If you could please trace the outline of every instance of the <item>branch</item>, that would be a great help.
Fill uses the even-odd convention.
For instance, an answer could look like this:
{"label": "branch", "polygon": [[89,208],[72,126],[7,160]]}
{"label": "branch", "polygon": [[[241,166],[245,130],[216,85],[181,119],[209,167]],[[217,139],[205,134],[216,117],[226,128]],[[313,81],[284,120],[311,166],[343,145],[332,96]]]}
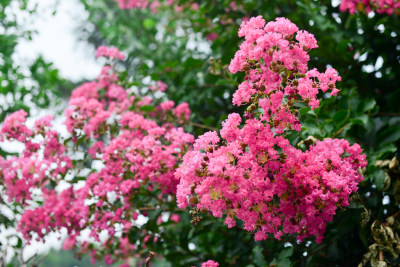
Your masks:
{"label": "branch", "polygon": [[145,260],[145,267],[149,267],[150,265],[150,263],[156,254],[155,252],[150,251],[148,256]]}
{"label": "branch", "polygon": [[296,261],[297,262],[301,262],[307,259],[312,256],[317,254],[317,253],[321,251],[330,245],[330,243],[328,243],[326,244],[320,248],[316,250],[304,257]]}
{"label": "branch", "polygon": [[215,131],[219,130],[217,128],[201,124],[193,122],[190,122],[190,124],[196,127],[207,129]]}
{"label": "branch", "polygon": [[396,117],[400,117],[400,113],[391,113],[383,112],[379,112],[375,115],[380,116]]}
{"label": "branch", "polygon": [[345,128],[346,127],[349,125],[347,124],[345,125],[336,132],[331,138],[334,138],[341,134]]}
{"label": "branch", "polygon": [[390,216],[394,218],[400,215],[400,211],[396,212],[394,215]]}

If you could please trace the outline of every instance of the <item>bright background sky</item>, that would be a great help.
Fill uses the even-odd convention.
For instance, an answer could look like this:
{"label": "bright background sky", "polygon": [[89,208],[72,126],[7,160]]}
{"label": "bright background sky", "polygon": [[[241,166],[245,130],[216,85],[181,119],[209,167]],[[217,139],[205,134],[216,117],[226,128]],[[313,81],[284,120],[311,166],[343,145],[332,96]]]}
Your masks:
{"label": "bright background sky", "polygon": [[[95,50],[83,41],[79,41],[79,33],[76,28],[87,22],[88,15],[83,6],[78,0],[66,0],[62,1],[52,0],[33,0],[33,4],[38,3],[38,13],[32,25],[26,25],[30,28],[39,31],[34,37],[32,41],[23,41],[18,45],[15,57],[17,62],[23,62],[28,59],[33,60],[38,54],[42,54],[47,61],[54,63],[55,67],[59,70],[62,77],[75,81],[83,79],[93,79],[99,73],[101,66],[95,59]],[[56,11],[54,17],[52,14],[55,9]]]}

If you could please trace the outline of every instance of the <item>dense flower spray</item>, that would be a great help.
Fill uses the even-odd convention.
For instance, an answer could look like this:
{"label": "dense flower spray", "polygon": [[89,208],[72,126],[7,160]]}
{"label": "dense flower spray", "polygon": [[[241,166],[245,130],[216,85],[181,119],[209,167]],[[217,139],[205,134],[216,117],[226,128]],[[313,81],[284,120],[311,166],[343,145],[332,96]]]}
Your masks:
{"label": "dense flower spray", "polygon": [[319,107],[318,92],[329,92],[334,97],[337,93],[336,82],[342,79],[332,67],[321,73],[314,69],[308,70],[309,51],[318,46],[314,36],[308,32],[299,30],[295,24],[284,18],[279,18],[266,24],[260,15],[242,23],[238,36],[245,38],[228,68],[232,73],[245,72],[246,76],[233,97],[233,103],[237,105],[250,104],[243,118],[238,114],[232,112],[223,124],[219,136],[216,131],[206,133],[195,140],[194,149],[185,155],[183,164],[176,170],[176,176],[180,180],[177,193],[178,206],[184,208],[189,205],[198,210],[210,212],[215,217],[226,216],[225,222],[229,228],[236,226],[238,220],[243,221],[244,229],[255,234],[255,240],[264,240],[271,234],[279,240],[283,234],[296,234],[299,241],[314,235],[318,243],[322,241],[327,221],[331,221],[337,208],[347,206],[349,195],[357,190],[357,185],[363,178],[357,170],[366,166],[366,158],[358,144],[351,145],[344,139],[325,139],[309,146],[307,150],[303,151],[292,146],[286,136],[290,132],[302,130],[298,112],[299,103],[302,102],[314,109]]}
{"label": "dense flower spray", "polygon": [[[400,0],[341,0],[339,8],[343,12],[348,11],[353,15],[356,11],[369,13],[370,12],[375,11],[380,14],[386,13],[386,14],[391,15],[393,14],[400,15]],[[161,7],[166,6],[172,6],[177,13],[185,9],[189,8],[193,10],[198,10],[198,3],[195,1],[188,1],[188,3],[183,5],[177,5],[176,0],[168,0],[164,1],[156,0],[113,0],[118,3],[119,8],[124,9],[144,9],[149,8],[155,14]],[[229,7],[225,10],[228,12],[237,10],[237,5],[236,1],[229,2]]]}
{"label": "dense flower spray", "polygon": [[342,0],[340,6],[340,10],[343,12],[347,10],[353,15],[356,11],[370,13],[368,12],[375,11],[380,14],[386,13],[390,15],[393,14],[400,15],[400,0]]}
{"label": "dense flower spray", "polygon": [[[189,121],[190,111],[187,103],[177,105],[172,101],[165,101],[157,106],[150,97],[140,97],[129,89],[123,87],[112,65],[116,60],[125,58],[117,48],[99,47],[97,55],[106,57],[113,63],[104,67],[96,81],[85,83],[73,91],[69,102],[69,106],[65,111],[65,124],[70,136],[63,140],[59,132],[52,128],[52,116],[47,116],[38,120],[32,128],[26,125],[27,113],[21,110],[7,117],[1,130],[1,139],[17,140],[25,144],[25,148],[20,157],[0,158],[0,178],[9,200],[19,203],[26,208],[17,227],[27,241],[33,238],[42,239],[49,233],[66,229],[69,236],[64,243],[63,249],[80,248],[82,253],[90,253],[92,261],[103,257],[108,265],[118,259],[125,259],[145,252],[146,244],[150,240],[157,241],[156,232],[148,233],[145,228],[138,228],[138,217],[147,218],[147,209],[161,207],[175,197],[178,180],[173,173],[188,148],[194,142],[194,137],[179,126]],[[128,234],[135,231],[139,232],[140,241],[129,239]],[[179,214],[170,214],[170,221],[179,222]],[[158,81],[159,90],[165,90],[166,85]],[[100,245],[101,249],[95,249]]]}
{"label": "dense flower spray", "polygon": [[156,13],[161,7],[166,6],[172,6],[174,7],[174,11],[179,12],[180,12],[185,9],[197,10],[198,8],[198,4],[196,3],[192,3],[192,1],[187,1],[187,3],[180,5],[178,5],[176,0],[167,0],[163,1],[157,0],[115,0],[113,1],[117,2],[120,9],[144,9],[148,8],[150,9],[152,13]]}

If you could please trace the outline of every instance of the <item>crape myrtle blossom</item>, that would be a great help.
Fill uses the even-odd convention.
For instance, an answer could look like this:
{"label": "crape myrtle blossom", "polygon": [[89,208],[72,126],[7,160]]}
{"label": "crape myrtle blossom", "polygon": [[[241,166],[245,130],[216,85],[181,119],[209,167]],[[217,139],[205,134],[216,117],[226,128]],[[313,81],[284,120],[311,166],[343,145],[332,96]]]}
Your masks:
{"label": "crape myrtle blossom", "polygon": [[356,11],[368,13],[375,11],[380,14],[384,14],[385,13],[389,15],[395,14],[396,15],[400,15],[400,0],[342,0],[339,7],[340,11],[344,12],[348,10],[353,15]]}
{"label": "crape myrtle blossom", "polygon": [[96,56],[99,57],[104,57],[116,60],[116,59],[123,60],[125,59],[125,57],[122,52],[117,49],[119,48],[113,47],[99,46],[96,52]]}
{"label": "crape myrtle blossom", "polygon": [[258,106],[264,110],[261,120],[271,123],[277,134],[293,129],[300,132],[300,124],[293,106],[298,96],[313,109],[318,108],[319,104],[317,97],[318,92],[330,90],[330,94],[335,96],[339,91],[334,84],[342,79],[333,68],[328,68],[325,73],[320,73],[315,69],[309,70],[307,65],[310,58],[308,54],[310,50],[319,47],[313,35],[305,31],[299,31],[296,25],[285,18],[279,18],[265,25],[263,18],[259,16],[242,23],[239,33],[239,37],[245,37],[245,41],[240,46],[228,68],[233,74],[243,70],[246,74],[245,81],[241,83],[233,96],[233,104],[238,105],[253,103],[248,110],[252,111]]}
{"label": "crape myrtle blossom", "polygon": [[150,85],[149,88],[150,90],[155,91],[159,91],[163,92],[166,91],[167,87],[168,87],[165,83],[161,81],[157,81],[154,85]]}
{"label": "crape myrtle blossom", "polygon": [[[389,15],[395,14],[400,15],[400,0],[341,0],[339,8],[342,13],[348,11],[353,15],[356,11],[368,13],[375,11],[380,14],[384,14],[385,13]],[[144,9],[149,8],[152,13],[156,13],[162,6],[173,6],[176,12],[181,12],[185,7],[189,7],[193,10],[196,11],[199,7],[198,3],[191,3],[191,1],[186,5],[176,5],[175,0],[168,0],[164,1],[154,0],[113,0],[117,2],[120,9]],[[226,9],[227,13],[237,10],[237,5],[235,1],[232,1]]]}
{"label": "crape myrtle blossom", "polygon": [[1,133],[0,140],[4,142],[4,138],[11,140],[15,140],[23,142],[29,137],[33,134],[31,130],[25,126],[26,118],[27,114],[24,110],[20,110],[6,117],[4,121],[3,126],[0,132]]}
{"label": "crape myrtle blossom", "polygon": [[163,1],[157,0],[113,0],[118,3],[118,7],[121,9],[144,9],[149,8],[152,13],[157,13],[160,8],[164,6],[173,6],[175,12],[182,12],[185,8],[189,8],[194,11],[198,10],[198,3],[192,3],[192,1],[187,1],[188,3],[182,5],[178,5],[175,0],[167,0]]}
{"label": "crape myrtle blossom", "polygon": [[[25,148],[19,157],[0,158],[0,181],[5,187],[5,192],[9,201],[15,201],[23,205],[25,209],[18,224],[18,228],[27,242],[33,239],[42,240],[47,234],[67,229],[68,236],[63,245],[64,249],[80,248],[80,253],[90,254],[93,263],[98,259],[104,258],[107,264],[136,255],[146,254],[146,243],[158,241],[157,233],[147,231],[145,226],[141,229],[135,225],[139,216],[147,216],[148,212],[140,210],[146,204],[146,208],[160,206],[174,198],[179,180],[174,175],[174,171],[195,139],[191,134],[185,133],[181,125],[186,124],[191,113],[186,102],[176,106],[174,102],[168,102],[168,108],[163,108],[148,97],[140,98],[132,94],[120,85],[117,74],[110,65],[106,65],[96,81],[84,83],[72,92],[68,107],[65,111],[65,124],[70,135],[68,139],[62,139],[59,133],[52,126],[52,116],[47,116],[38,120],[32,128],[26,126],[27,113],[21,110],[10,115],[6,118],[1,130],[1,140],[17,140],[25,144]],[[100,48],[97,54],[112,60],[120,60],[122,53],[114,48]],[[132,231],[139,231],[139,240],[127,238]],[[170,214],[170,220],[177,223],[181,220],[178,214]],[[70,184],[63,190],[56,189],[60,182]],[[83,240],[82,232],[89,230],[89,240]],[[90,166],[96,161],[102,163],[102,167],[96,168]],[[85,168],[91,170],[89,174],[83,174]],[[102,233],[106,235],[106,239],[100,237]],[[30,204],[37,201],[35,205]]]}
{"label": "crape myrtle blossom", "polygon": [[366,166],[366,158],[358,144],[351,145],[345,139],[327,139],[320,141],[303,151],[292,146],[286,136],[288,132],[301,130],[296,102],[304,102],[314,109],[319,107],[318,93],[329,91],[332,96],[337,94],[336,82],[342,80],[334,69],[329,69],[323,74],[314,69],[308,70],[309,51],[318,46],[313,34],[300,30],[286,18],[278,18],[274,21],[267,23],[259,16],[242,23],[238,36],[245,38],[229,67],[232,73],[243,71],[246,75],[245,79],[233,96],[233,103],[237,105],[250,104],[243,119],[239,114],[231,113],[223,124],[220,132],[208,132],[198,138],[194,144],[194,150],[185,154],[182,165],[178,168],[175,174],[180,181],[177,193],[178,206],[182,208],[189,206],[202,211],[207,211],[216,217],[225,217],[225,222],[229,228],[236,226],[238,220],[244,221],[244,230],[254,233],[255,240],[264,240],[270,235],[277,239],[286,234],[296,234],[299,241],[312,236],[316,237],[316,242],[321,242],[327,223],[332,220],[337,208],[349,205],[348,199],[351,193],[357,191],[357,185],[363,178],[357,170]]}
{"label": "crape myrtle blossom", "polygon": [[218,267],[219,265],[220,264],[216,262],[211,260],[207,260],[209,261],[202,263],[201,267]]}

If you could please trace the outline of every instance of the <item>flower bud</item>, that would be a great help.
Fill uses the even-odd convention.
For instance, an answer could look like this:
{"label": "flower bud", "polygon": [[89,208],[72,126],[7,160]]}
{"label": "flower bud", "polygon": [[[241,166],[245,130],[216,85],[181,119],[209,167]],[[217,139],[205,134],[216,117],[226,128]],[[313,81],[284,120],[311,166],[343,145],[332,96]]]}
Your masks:
{"label": "flower bud", "polygon": [[244,62],[241,66],[241,70],[243,71],[247,71],[250,70],[250,66],[248,62]]}
{"label": "flower bud", "polygon": [[189,202],[191,205],[195,205],[199,203],[199,199],[196,197],[192,196],[189,198]]}

